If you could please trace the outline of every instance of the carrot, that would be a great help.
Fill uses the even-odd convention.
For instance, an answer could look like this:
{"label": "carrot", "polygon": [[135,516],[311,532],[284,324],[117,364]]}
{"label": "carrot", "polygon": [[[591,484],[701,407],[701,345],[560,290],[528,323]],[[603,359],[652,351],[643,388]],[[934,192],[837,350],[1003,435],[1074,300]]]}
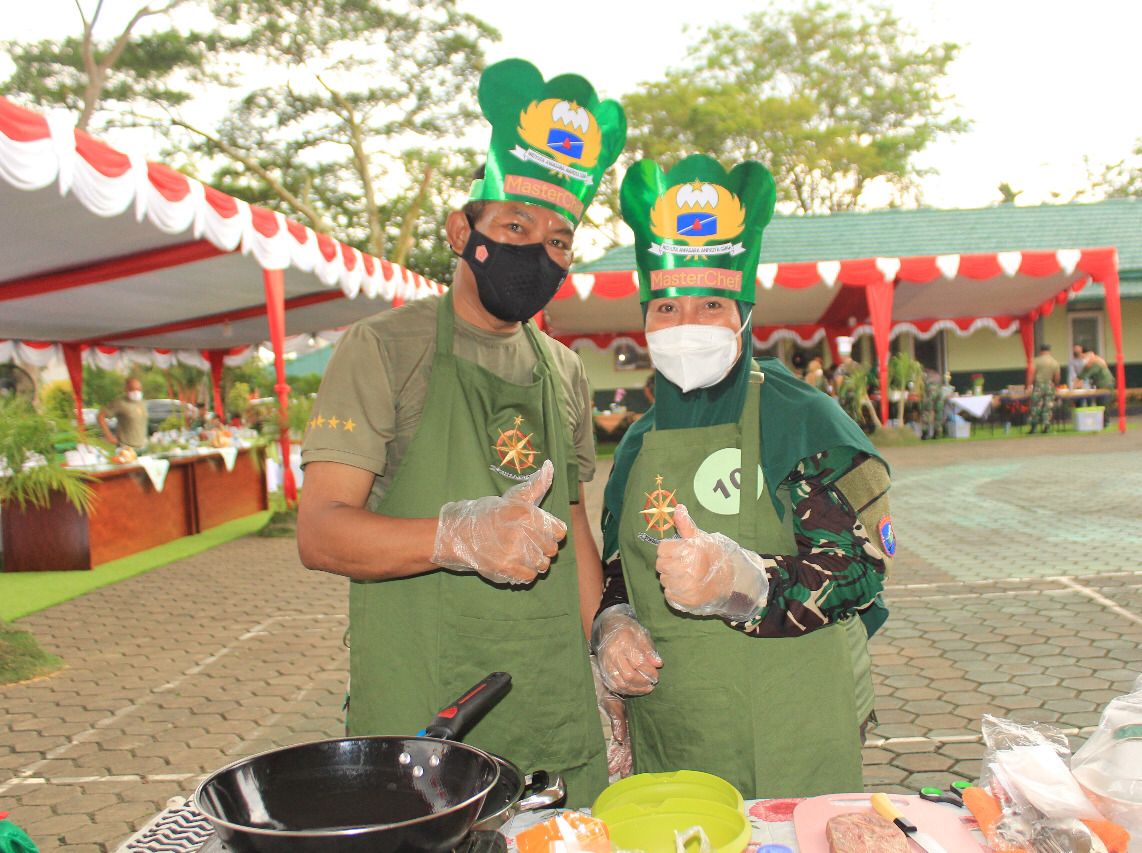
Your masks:
{"label": "carrot", "polygon": [[989,845],[1002,853],[1030,853],[1024,848],[1012,847],[996,837],[996,828],[1002,816],[1002,809],[997,799],[984,788],[974,786],[962,790],[963,802],[976,820]]}
{"label": "carrot", "polygon": [[1118,824],[1107,820],[1091,820],[1083,819],[1082,823],[1088,827],[1106,846],[1109,853],[1127,853],[1131,835],[1127,830]]}

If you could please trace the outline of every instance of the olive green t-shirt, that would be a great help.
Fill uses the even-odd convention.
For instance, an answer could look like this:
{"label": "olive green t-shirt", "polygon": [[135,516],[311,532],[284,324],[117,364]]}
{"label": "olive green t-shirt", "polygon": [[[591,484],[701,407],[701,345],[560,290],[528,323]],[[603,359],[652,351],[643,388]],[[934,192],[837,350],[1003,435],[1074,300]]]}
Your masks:
{"label": "olive green t-shirt", "polygon": [[1115,386],[1115,380],[1108,367],[1095,360],[1080,373],[1080,378],[1087,380],[1097,389],[1113,389]]}
{"label": "olive green t-shirt", "polygon": [[141,448],[146,444],[148,437],[147,425],[148,417],[145,402],[128,400],[124,396],[116,399],[106,406],[104,410],[107,417],[115,417],[117,421],[114,432],[120,443],[136,449]]}
{"label": "olive green t-shirt", "polygon": [[1052,384],[1056,381],[1056,377],[1060,371],[1060,366],[1056,359],[1048,353],[1044,353],[1035,357],[1033,361],[1033,380],[1034,384]]}
{"label": "olive green t-shirt", "polygon": [[[435,348],[437,311],[442,297],[429,297],[354,323],[338,343],[326,369],[303,445],[302,464],[324,460],[349,465],[376,474],[369,504],[374,507],[387,492],[416,431],[423,412]],[[538,359],[522,327],[505,336],[481,330],[456,317],[452,353],[518,385],[531,382]],[[581,482],[591,481],[596,467],[588,382],[581,362],[569,349],[545,335],[540,335],[551,355],[551,361],[562,384],[567,407],[566,417],[577,453]]]}

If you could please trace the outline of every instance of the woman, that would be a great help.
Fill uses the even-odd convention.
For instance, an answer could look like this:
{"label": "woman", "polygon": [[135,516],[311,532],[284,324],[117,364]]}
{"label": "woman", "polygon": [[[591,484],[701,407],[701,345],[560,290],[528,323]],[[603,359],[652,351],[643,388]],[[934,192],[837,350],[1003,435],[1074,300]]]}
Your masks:
{"label": "woman", "polygon": [[[635,772],[701,769],[729,780],[747,797],[801,796],[861,789],[861,727],[873,710],[866,638],[887,616],[878,596],[895,543],[887,508],[888,472],[863,434],[829,397],[805,385],[773,358],[752,362],[749,327],[761,234],[773,210],[773,177],[758,163],[743,163],[728,174],[709,157],[687,157],[665,176],[654,163],[640,162],[626,175],[622,189],[623,216],[635,231],[648,348],[657,373],[655,406],[629,430],[618,448],[606,491],[603,524],[606,585],[592,640],[607,688],[626,696]],[[698,241],[689,234],[695,221],[714,236]]]}

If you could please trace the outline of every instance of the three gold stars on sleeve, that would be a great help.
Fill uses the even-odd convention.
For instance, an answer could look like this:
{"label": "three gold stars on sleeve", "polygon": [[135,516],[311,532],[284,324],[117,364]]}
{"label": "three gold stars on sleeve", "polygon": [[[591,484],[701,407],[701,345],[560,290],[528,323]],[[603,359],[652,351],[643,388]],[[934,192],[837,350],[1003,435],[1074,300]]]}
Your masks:
{"label": "three gold stars on sleeve", "polygon": [[334,416],[327,418],[321,415],[317,415],[309,420],[308,425],[310,429],[326,427],[335,430],[339,428],[345,431],[352,432],[357,424],[350,418],[342,420]]}

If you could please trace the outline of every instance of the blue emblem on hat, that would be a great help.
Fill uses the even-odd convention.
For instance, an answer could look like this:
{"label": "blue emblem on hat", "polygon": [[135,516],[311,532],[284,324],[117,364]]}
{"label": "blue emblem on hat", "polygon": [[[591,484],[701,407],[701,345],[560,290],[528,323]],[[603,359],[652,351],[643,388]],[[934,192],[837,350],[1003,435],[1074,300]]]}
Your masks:
{"label": "blue emblem on hat", "polygon": [[706,212],[696,211],[681,213],[677,216],[677,231],[679,235],[686,237],[711,236],[717,234],[717,215]]}
{"label": "blue emblem on hat", "polygon": [[890,515],[886,515],[880,521],[878,525],[878,532],[885,552],[889,557],[893,557],[896,552],[897,545],[895,533]]}
{"label": "blue emblem on hat", "polygon": [[550,128],[548,134],[547,143],[548,148],[566,157],[577,160],[582,158],[585,144],[583,139],[567,130],[558,128]]}

